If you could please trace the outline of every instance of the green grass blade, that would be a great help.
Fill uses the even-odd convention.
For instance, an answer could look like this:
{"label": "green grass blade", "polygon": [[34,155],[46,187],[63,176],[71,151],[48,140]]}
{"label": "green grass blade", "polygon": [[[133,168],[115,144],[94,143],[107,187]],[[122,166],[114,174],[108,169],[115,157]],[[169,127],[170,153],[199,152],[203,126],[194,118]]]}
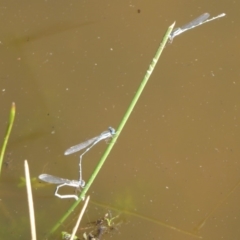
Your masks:
{"label": "green grass blade", "polygon": [[118,135],[120,134],[127,121],[135,106],[142,92],[150,77],[158,61],[167,42],[168,42],[169,36],[172,31],[174,27],[175,23],[173,23],[168,29],[164,36],[162,41],[153,59],[151,65],[150,63],[149,68],[146,73],[135,95],[129,107],[120,124],[117,130]]}
{"label": "green grass blade", "polygon": [[8,141],[11,131],[15,117],[15,113],[16,109],[15,107],[15,103],[13,101],[11,108],[9,120],[7,129],[6,134],[4,138],[3,144],[1,149],[0,158],[0,172],[1,174],[1,170],[4,156],[6,148]]}
{"label": "green grass blade", "polygon": [[58,228],[68,217],[74,210],[80,202],[90,187],[97,175],[105,161],[117,139],[128,119],[136,104],[142,92],[152,73],[156,65],[167,42],[168,42],[169,36],[174,27],[175,23],[173,23],[168,29],[164,36],[162,41],[145,75],[130,105],[119,126],[117,130],[117,135],[113,138],[94,171],[85,187],[83,189],[79,197],[79,200],[74,203],[66,213],[59,221],[50,231],[49,235],[50,235],[55,232]]}

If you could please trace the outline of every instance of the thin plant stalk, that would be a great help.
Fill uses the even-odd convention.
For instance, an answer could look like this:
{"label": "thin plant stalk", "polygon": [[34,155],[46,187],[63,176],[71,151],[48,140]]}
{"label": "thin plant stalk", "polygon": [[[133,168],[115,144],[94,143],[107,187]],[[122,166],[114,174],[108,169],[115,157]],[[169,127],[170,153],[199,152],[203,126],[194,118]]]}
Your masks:
{"label": "thin plant stalk", "polygon": [[226,202],[226,199],[229,198],[230,195],[239,187],[240,183],[240,182],[239,180],[235,186],[234,184],[234,186],[222,199],[215,203],[214,207],[211,209],[205,217],[198,225],[195,229],[196,232],[198,233],[205,224],[210,217],[216,210],[217,209],[225,202]]}
{"label": "thin plant stalk", "polygon": [[153,223],[163,227],[168,228],[174,231],[180,232],[180,233],[188,235],[194,237],[199,238],[203,238],[197,234],[196,231],[193,232],[185,230],[182,229],[166,223],[166,222],[144,215],[139,214],[133,211],[129,211],[125,209],[122,209],[107,205],[92,201],[91,203],[98,207],[104,208],[113,211],[117,212],[121,212],[121,214],[126,214],[129,216],[133,216],[139,219],[140,219],[150,222],[148,223]]}
{"label": "thin plant stalk", "polygon": [[91,196],[88,196],[81,211],[76,224],[74,228],[73,229],[70,240],[74,240],[73,239],[76,233],[79,226],[81,220],[83,216],[83,214],[84,214],[88,204],[90,197]]}
{"label": "thin plant stalk", "polygon": [[170,35],[174,27],[175,23],[175,21],[168,29],[164,36],[162,41],[153,59],[151,64],[150,64],[148,69],[137,91],[132,101],[120,124],[117,130],[118,135],[120,134],[127,121],[135,106],[139,98],[153,71],[160,57],[165,46],[168,41]]}
{"label": "thin plant stalk", "polygon": [[13,102],[11,107],[9,120],[7,129],[6,134],[4,138],[3,144],[1,149],[0,158],[0,172],[1,174],[1,170],[4,156],[6,148],[8,141],[11,131],[15,117],[16,108],[15,107],[15,103]]}
{"label": "thin plant stalk", "polygon": [[174,28],[175,22],[168,28],[168,29],[164,36],[162,41],[144,77],[133,99],[118,128],[115,136],[110,143],[107,148],[95,169],[88,182],[81,192],[80,197],[79,195],[79,200],[76,201],[65,214],[52,229],[51,229],[49,234],[51,234],[55,232],[58,228],[68,217],[74,210],[80,202],[84,197],[86,193],[92,184],[110,152],[114,145],[117,139],[126,123],[136,104],[141,94],[151,75],[157,63],[166,44],[173,29]]}
{"label": "thin plant stalk", "polygon": [[35,218],[33,202],[32,194],[31,183],[29,169],[27,160],[24,161],[25,174],[26,182],[27,194],[28,200],[29,212],[30,220],[31,234],[31,238],[32,240],[36,240],[36,233]]}

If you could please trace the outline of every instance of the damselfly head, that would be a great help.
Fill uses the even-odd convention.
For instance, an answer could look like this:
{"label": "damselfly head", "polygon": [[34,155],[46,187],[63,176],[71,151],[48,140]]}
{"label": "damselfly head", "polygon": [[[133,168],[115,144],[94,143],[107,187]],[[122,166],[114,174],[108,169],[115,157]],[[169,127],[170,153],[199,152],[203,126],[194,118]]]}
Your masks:
{"label": "damselfly head", "polygon": [[110,133],[112,134],[110,135],[115,135],[116,133],[115,129],[111,127],[108,128]]}

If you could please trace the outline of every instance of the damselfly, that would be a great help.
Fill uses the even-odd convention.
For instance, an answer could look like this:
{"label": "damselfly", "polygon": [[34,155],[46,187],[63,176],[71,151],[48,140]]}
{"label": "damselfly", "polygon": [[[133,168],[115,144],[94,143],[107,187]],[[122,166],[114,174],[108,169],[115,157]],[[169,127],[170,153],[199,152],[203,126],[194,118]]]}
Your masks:
{"label": "damselfly", "polygon": [[197,18],[193,20],[189,23],[179,28],[174,29],[170,35],[169,38],[170,42],[172,42],[174,37],[177,37],[175,36],[179,35],[184,32],[194,28],[205,23],[212,21],[221,17],[223,17],[227,14],[223,13],[222,13],[216,16],[211,18],[212,19],[207,19],[211,16],[210,15],[209,13],[204,13]]}
{"label": "damselfly", "polygon": [[71,147],[65,151],[64,155],[69,155],[82,150],[83,149],[87,148],[80,156],[79,167],[79,171],[80,175],[79,180],[80,182],[82,179],[82,169],[81,164],[83,155],[87,152],[95,145],[102,140],[110,138],[112,138],[116,133],[115,129],[111,127],[110,126],[108,130],[103,132],[98,136],[94,137],[79,144]]}
{"label": "damselfly", "polygon": [[59,197],[60,198],[74,198],[77,200],[78,200],[78,196],[76,195],[62,195],[58,193],[59,188],[64,187],[62,186],[67,186],[79,188],[83,188],[85,185],[85,181],[83,180],[79,181],[75,180],[70,180],[62,178],[47,174],[40,174],[38,178],[43,181],[48,183],[57,184],[59,184],[58,185],[55,192],[55,196]]}
{"label": "damselfly", "polygon": [[89,148],[85,150],[85,152],[89,151],[93,146],[102,140],[113,137],[113,136],[116,133],[114,128],[110,127],[109,128],[108,130],[103,132],[98,136],[92,138],[74,146],[73,146],[66,150],[64,154],[67,155],[69,155],[79,151],[86,148],[86,147],[90,146]]}

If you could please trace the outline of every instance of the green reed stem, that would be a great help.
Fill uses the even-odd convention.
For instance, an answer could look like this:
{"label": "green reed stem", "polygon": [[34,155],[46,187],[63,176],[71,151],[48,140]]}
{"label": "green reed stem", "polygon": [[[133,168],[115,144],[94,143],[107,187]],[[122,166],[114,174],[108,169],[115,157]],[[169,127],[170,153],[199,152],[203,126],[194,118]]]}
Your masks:
{"label": "green reed stem", "polygon": [[4,156],[6,148],[8,141],[10,135],[14,120],[15,116],[15,112],[16,108],[15,107],[15,103],[13,102],[11,107],[9,120],[7,129],[4,139],[3,144],[1,149],[0,158],[0,172],[1,174],[1,170]]}
{"label": "green reed stem", "polygon": [[119,126],[117,130],[117,133],[108,146],[97,166],[90,178],[88,182],[81,192],[80,197],[79,195],[79,200],[76,201],[65,214],[59,221],[51,230],[49,234],[51,234],[55,232],[58,228],[67,218],[74,210],[81,201],[90,187],[97,175],[104,163],[106,159],[114,145],[117,139],[126,123],[136,104],[142,92],[152,73],[167,42],[169,38],[169,36],[175,24],[174,22],[168,29],[164,36],[162,41],[145,75],[132,101]]}

